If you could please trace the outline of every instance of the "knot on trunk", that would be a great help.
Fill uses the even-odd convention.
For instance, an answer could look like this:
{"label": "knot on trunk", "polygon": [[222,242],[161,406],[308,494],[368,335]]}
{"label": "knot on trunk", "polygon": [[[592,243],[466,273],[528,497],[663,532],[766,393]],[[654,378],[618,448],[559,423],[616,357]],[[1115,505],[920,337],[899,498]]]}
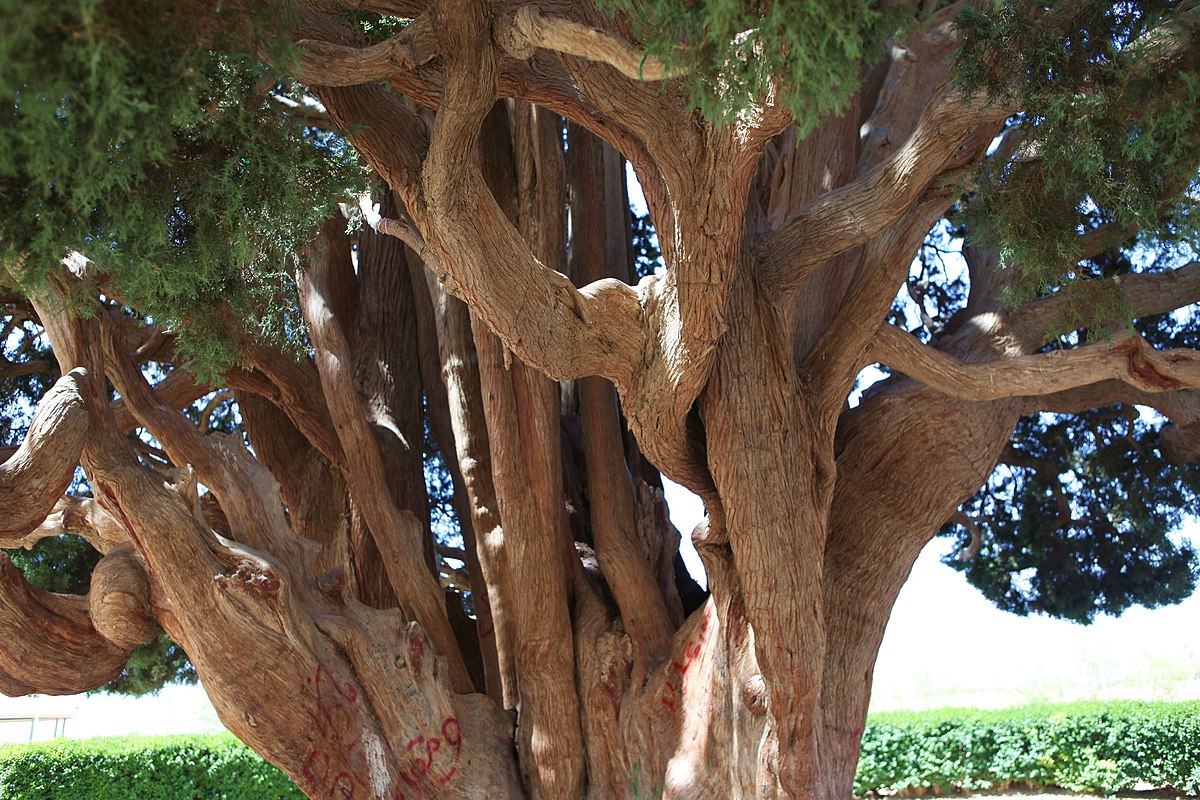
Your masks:
{"label": "knot on trunk", "polygon": [[150,610],[150,589],[144,560],[127,544],[114,549],[102,558],[93,570],[89,595],[89,611],[93,626],[105,639],[123,649],[130,650],[153,639],[159,631],[159,627]]}

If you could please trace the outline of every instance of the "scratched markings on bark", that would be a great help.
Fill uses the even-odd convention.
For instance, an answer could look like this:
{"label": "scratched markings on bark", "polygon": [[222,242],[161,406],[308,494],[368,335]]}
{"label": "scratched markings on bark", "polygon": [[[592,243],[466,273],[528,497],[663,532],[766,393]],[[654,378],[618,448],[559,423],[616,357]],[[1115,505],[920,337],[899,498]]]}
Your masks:
{"label": "scratched markings on bark", "polygon": [[359,787],[368,783],[358,768],[345,770],[348,761],[355,758],[354,752],[359,742],[358,730],[362,724],[357,722],[358,711],[354,704],[358,698],[358,689],[351,684],[343,685],[320,664],[314,675],[305,680],[304,692],[313,697],[302,706],[320,740],[319,746],[310,751],[305,759],[302,774],[306,786],[314,790],[324,789],[329,796],[351,799],[359,796]]}
{"label": "scratched markings on bark", "polygon": [[[356,753],[361,739],[362,727],[355,704],[359,697],[357,689],[352,684],[342,684],[320,664],[314,675],[305,681],[305,691],[313,696],[303,707],[320,740],[319,745],[307,754],[302,772],[305,785],[312,790],[324,790],[327,795],[351,800],[378,795],[370,791],[371,782],[362,765],[365,756]],[[448,784],[458,772],[462,748],[461,725],[456,717],[448,716],[437,725],[432,735],[423,733],[409,740],[398,757],[391,745],[384,746],[392,761],[401,763],[400,777],[403,784],[395,789],[394,800],[418,800],[425,797],[425,787]]]}

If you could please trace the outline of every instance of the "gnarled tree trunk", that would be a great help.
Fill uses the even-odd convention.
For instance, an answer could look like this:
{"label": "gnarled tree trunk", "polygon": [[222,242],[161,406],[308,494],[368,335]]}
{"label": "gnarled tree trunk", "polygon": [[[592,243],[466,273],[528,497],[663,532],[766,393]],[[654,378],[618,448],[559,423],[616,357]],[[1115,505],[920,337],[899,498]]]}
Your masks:
{"label": "gnarled tree trunk", "polygon": [[[952,324],[924,344],[886,322],[922,240],[957,197],[950,180],[982,161],[1012,108],[965,99],[948,83],[953,9],[928,17],[868,66],[851,104],[802,136],[770,98],[723,128],[701,120],[669,73],[628,41],[629,29],[585,4],[444,2],[365,4],[413,19],[389,42],[368,46],[321,3],[302,3],[294,38],[306,42],[298,66],[331,118],[387,184],[381,217],[352,244],[343,216],[332,218],[299,259],[296,287],[313,354],[299,360],[246,336],[221,387],[200,387],[182,366],[151,387],[141,367],[176,361],[168,332],[141,330],[111,298],[62,270],[30,298],[66,375],[44,399],[26,442],[0,469],[4,545],[21,547],[62,532],[83,535],[104,553],[87,599],[35,591],[6,563],[0,565],[0,691],[69,692],[97,687],[121,670],[133,647],[162,628],[187,650],[225,725],[316,798],[842,798],[850,796],[878,647],[894,601],[920,550],[991,473],[1023,412],[1134,395],[1178,419],[1173,448],[1185,458],[1197,418],[1187,389],[1200,386],[1193,353],[1158,353],[1139,337],[1040,355],[1041,330],[1062,309],[1044,301],[1013,309],[1000,302],[1009,279],[992,253],[969,247],[970,301]],[[691,535],[706,565],[707,597],[680,571],[679,534],[666,518],[660,472],[703,498],[707,516]],[[426,427],[450,467],[463,541],[439,541],[431,527],[422,472]],[[623,158],[638,173],[666,267],[633,281]],[[247,438],[207,435],[178,411],[211,389],[233,389]],[[1138,282],[1125,287],[1141,314],[1200,298],[1195,266],[1178,270],[1169,301]],[[124,435],[137,426],[161,443],[170,468],[149,468]],[[896,371],[848,408],[857,375],[874,362]],[[61,498],[77,463],[84,467],[93,498]],[[107,403],[106,379],[122,399]]]}

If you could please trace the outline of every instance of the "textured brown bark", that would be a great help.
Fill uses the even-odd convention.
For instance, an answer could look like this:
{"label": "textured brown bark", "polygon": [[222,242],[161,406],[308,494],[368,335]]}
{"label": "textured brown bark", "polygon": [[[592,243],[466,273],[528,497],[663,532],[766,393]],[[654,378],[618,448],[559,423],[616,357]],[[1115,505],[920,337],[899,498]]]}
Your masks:
{"label": "textured brown bark", "polygon": [[86,434],[86,414],[70,381],[64,378],[42,399],[24,441],[0,466],[0,540],[7,547],[20,546],[27,534],[42,523],[71,481]]}
{"label": "textured brown bark", "polygon": [[[579,380],[579,403],[583,426],[583,441],[587,455],[588,501],[597,557],[630,636],[634,653],[635,684],[640,683],[647,671],[664,660],[673,630],[654,572],[654,551],[638,537],[633,480],[626,464],[615,391],[611,384],[602,378],[589,377]],[[610,243],[623,240],[610,234],[605,202],[607,195],[603,145],[576,128],[571,128],[570,147],[573,198],[572,209],[576,225],[572,263],[573,278],[581,284],[619,275],[613,267],[624,264],[610,257]]]}
{"label": "textured brown bark", "polygon": [[[569,614],[572,548],[562,501],[557,386],[516,359],[478,320],[473,324],[500,517],[504,522],[504,552],[508,577],[521,576],[511,587],[515,621],[513,637],[516,689],[522,716],[517,743],[526,777],[536,797],[579,796],[583,786],[583,747],[573,675],[574,641]],[[550,258],[563,253],[556,235],[558,216],[546,218],[541,204],[547,188],[562,187],[559,148],[543,155],[536,146],[554,136],[555,118],[520,105],[504,116],[494,115],[492,158],[503,159],[489,170],[494,179],[515,188],[509,212],[521,223],[534,248]],[[524,149],[515,153],[508,141],[524,143]]]}
{"label": "textured brown bark", "polygon": [[[391,39],[367,45],[321,3],[304,3],[296,18],[300,73],[389,191],[354,243],[335,214],[300,258],[297,286],[313,356],[300,359],[246,336],[221,386],[202,386],[183,368],[151,387],[138,365],[176,360],[173,333],[139,323],[60,270],[30,298],[66,374],[43,400],[26,440],[0,468],[0,544],[26,547],[49,535],[79,534],[104,554],[86,597],[47,595],[0,565],[0,691],[64,692],[93,688],[119,672],[133,647],[163,629],[185,647],[227,726],[318,798],[847,798],[851,792],[877,651],[893,604],[920,550],[992,472],[1021,413],[1133,402],[1154,405],[1175,423],[1162,434],[1168,458],[1193,461],[1200,452],[1200,358],[1191,350],[1157,351],[1141,338],[1118,338],[1054,354],[1039,353],[1045,332],[1067,314],[1060,296],[1008,308],[999,299],[1012,276],[985,247],[966,247],[970,297],[956,318],[924,344],[886,321],[924,236],[962,195],[954,179],[986,158],[1012,158],[1016,139],[986,152],[1012,108],[963,96],[950,80],[958,3],[923,18],[862,66],[864,84],[848,105],[802,137],[772,101],[720,128],[692,113],[684,86],[633,41],[631,29],[585,3],[387,2],[358,5],[413,20]],[[708,515],[691,535],[705,563],[711,595],[680,598],[679,535],[665,517],[658,472],[700,493]],[[426,424],[449,466],[465,550],[434,541],[421,462]],[[1137,314],[1161,313],[1200,300],[1200,269],[1194,264],[1118,283]],[[666,263],[662,273],[633,279],[623,158],[638,171]],[[234,391],[247,439],[207,434],[178,410],[213,390]],[[897,372],[847,409],[856,375],[877,361]],[[143,426],[162,446],[153,472],[142,465],[124,433]],[[95,497],[62,497],[77,464],[84,467]],[[1092,252],[1109,233],[1080,237],[1079,252]],[[107,403],[105,376],[122,397]]]}
{"label": "textured brown bark", "polygon": [[[415,303],[403,243],[365,229],[358,237],[357,297],[355,302],[354,333],[349,337],[357,392],[362,401],[381,453],[394,503],[398,508],[410,512],[425,529],[429,526],[423,467],[424,440],[421,379]],[[386,573],[379,569],[380,555],[374,534],[363,524],[354,526],[351,543],[360,589],[370,605],[385,607],[395,604]],[[431,539],[424,538],[424,556],[431,572],[436,573]],[[330,289],[347,282],[331,274]],[[393,212],[394,206],[386,203],[384,208]]]}

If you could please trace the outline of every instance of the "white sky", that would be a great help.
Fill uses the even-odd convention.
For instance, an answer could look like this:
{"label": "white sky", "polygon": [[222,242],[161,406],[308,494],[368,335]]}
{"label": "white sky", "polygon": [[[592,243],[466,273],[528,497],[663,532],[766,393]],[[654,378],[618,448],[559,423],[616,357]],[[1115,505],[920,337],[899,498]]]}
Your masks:
{"label": "white sky", "polygon": [[[1180,605],[1151,610],[1135,606],[1119,618],[1101,617],[1089,627],[1045,617],[1020,617],[997,609],[953,569],[939,562],[953,542],[937,538],[923,551],[897,601],[877,660],[872,706],[874,710],[913,709],[949,706],[1002,707],[1035,701],[1060,702],[1084,699],[1200,699],[1200,592]],[[688,536],[704,513],[700,500],[685,489],[668,482],[666,494],[673,522],[683,535],[681,551],[690,571],[697,575],[701,565]],[[1200,526],[1192,525],[1183,536],[1200,542]]]}

